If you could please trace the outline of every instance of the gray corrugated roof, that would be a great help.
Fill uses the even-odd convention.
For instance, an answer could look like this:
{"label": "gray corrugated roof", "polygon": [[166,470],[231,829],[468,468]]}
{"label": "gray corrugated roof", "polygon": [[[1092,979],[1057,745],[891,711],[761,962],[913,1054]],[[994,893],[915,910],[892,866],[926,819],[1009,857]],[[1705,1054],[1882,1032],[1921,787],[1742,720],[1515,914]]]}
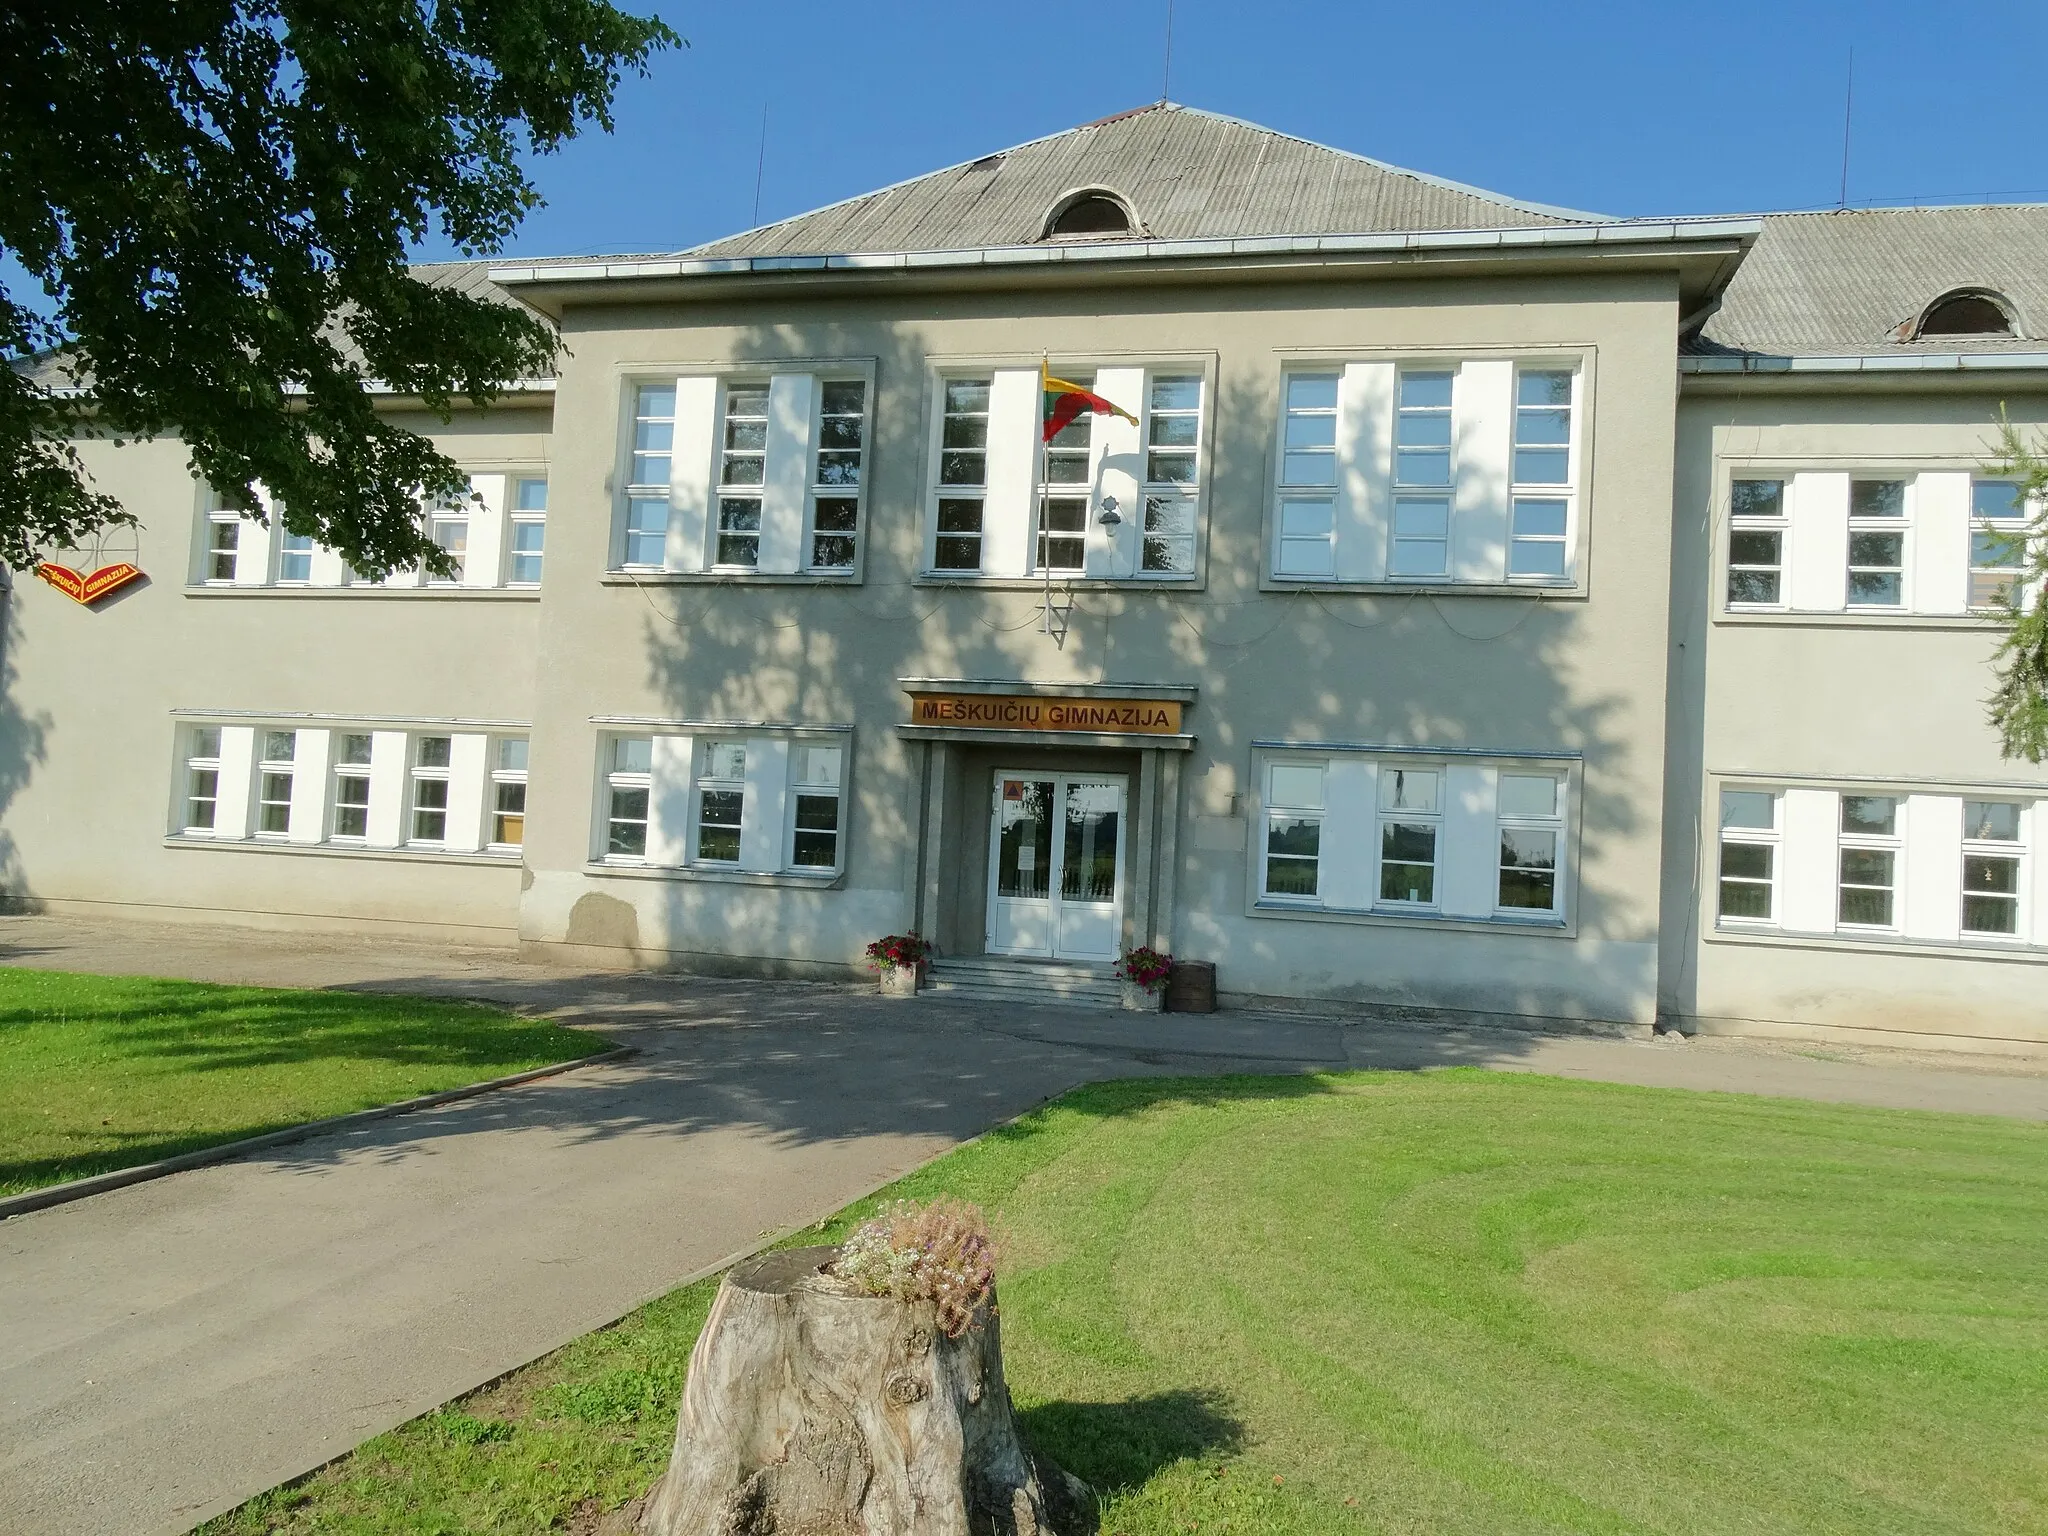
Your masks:
{"label": "gray corrugated roof", "polygon": [[1061,194],[1082,186],[1105,186],[1126,197],[1146,234],[1158,240],[1479,229],[1600,222],[1600,216],[1523,203],[1177,104],[1160,102],[691,249],[691,257],[735,257],[932,251],[1017,246],[1040,240],[1045,217]]}
{"label": "gray corrugated roof", "polygon": [[[1766,216],[1760,238],[1735,275],[1720,307],[1687,347],[1700,354],[1732,351],[1785,356],[1841,356],[1912,352],[2039,351],[2048,333],[2048,205],[1996,205],[1855,210]],[[1958,288],[1988,288],[2005,297],[2017,320],[2012,338],[1931,338],[1919,342],[1894,339],[1895,328],[1915,320],[1935,297]]]}

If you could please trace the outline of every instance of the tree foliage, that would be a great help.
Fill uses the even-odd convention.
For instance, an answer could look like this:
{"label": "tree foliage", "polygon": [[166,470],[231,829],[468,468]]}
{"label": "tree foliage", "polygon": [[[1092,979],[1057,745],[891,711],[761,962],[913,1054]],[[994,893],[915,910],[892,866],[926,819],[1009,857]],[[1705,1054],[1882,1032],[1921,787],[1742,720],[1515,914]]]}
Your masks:
{"label": "tree foliage", "polygon": [[[2003,755],[2039,764],[2048,753],[2048,509],[2048,436],[2038,435],[2031,441],[2002,414],[1998,456],[1986,471],[2017,482],[2023,505],[2032,511],[2024,532],[2011,536],[2023,544],[2022,576],[2015,588],[2015,600],[2000,603],[2007,629],[1996,654],[1997,685],[1989,701],[1990,720],[2000,733]],[[2030,606],[2019,598],[2027,590],[2037,594]]]}
{"label": "tree foliage", "polygon": [[176,431],[205,482],[250,506],[257,482],[282,504],[283,526],[334,548],[365,574],[441,560],[419,527],[420,500],[467,497],[467,479],[424,438],[379,417],[369,387],[378,384],[447,418],[459,401],[488,406],[512,383],[551,372],[558,343],[550,327],[527,310],[412,279],[407,250],[436,233],[469,256],[493,251],[540,200],[521,163],[595,124],[607,131],[620,74],[680,40],[661,20],[632,16],[601,0],[13,0],[0,11],[0,248],[43,289],[43,303],[0,288],[0,500],[0,558],[17,566],[135,518],[89,482],[73,444],[83,434],[137,439]]}

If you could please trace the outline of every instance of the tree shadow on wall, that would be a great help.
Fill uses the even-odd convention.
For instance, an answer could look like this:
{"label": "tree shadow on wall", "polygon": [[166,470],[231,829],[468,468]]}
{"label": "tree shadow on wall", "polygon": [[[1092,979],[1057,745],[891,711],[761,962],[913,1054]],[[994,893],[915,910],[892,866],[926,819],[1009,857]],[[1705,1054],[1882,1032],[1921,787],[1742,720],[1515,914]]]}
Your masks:
{"label": "tree shadow on wall", "polygon": [[53,723],[47,713],[26,714],[17,702],[18,672],[15,658],[20,640],[18,597],[12,586],[13,577],[0,576],[0,910],[19,912],[36,910],[16,843],[5,819],[10,807],[47,756],[47,739]]}

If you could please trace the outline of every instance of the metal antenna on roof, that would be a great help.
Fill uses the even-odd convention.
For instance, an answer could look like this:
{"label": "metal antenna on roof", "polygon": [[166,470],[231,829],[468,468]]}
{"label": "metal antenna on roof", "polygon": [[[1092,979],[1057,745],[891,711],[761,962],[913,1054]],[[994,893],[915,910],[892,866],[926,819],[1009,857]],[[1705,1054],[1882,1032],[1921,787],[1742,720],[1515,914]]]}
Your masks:
{"label": "metal antenna on roof", "polygon": [[1164,72],[1160,102],[1164,106],[1170,98],[1171,60],[1174,11],[1175,0],[1167,0],[1167,13],[1165,33],[1165,49]]}
{"label": "metal antenna on roof", "polygon": [[768,119],[768,104],[764,101],[761,124],[756,184],[754,193],[753,212],[749,227],[758,227],[763,173],[765,166],[765,144]]}
{"label": "metal antenna on roof", "polygon": [[1849,172],[1852,116],[1853,110],[1854,50],[1852,45],[1849,50],[1847,88],[1846,92],[1841,175],[1838,208],[1845,210],[1847,203],[1847,181]]}

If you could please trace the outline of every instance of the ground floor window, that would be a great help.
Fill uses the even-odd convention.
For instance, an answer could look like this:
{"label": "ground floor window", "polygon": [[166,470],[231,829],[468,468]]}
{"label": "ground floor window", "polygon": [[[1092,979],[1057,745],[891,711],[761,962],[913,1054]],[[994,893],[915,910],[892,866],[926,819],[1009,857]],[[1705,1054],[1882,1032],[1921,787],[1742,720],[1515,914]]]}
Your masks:
{"label": "ground floor window", "polygon": [[715,731],[609,737],[605,746],[607,807],[598,838],[599,858],[609,861],[763,875],[785,874],[830,875],[842,868],[846,833],[844,791],[847,756],[844,731],[823,728],[741,736]]}
{"label": "ground floor window", "polygon": [[1268,748],[1261,772],[1263,834],[1258,855],[1259,904],[1429,918],[1562,921],[1566,915],[1572,768],[1569,764],[1445,754],[1299,750]]}

